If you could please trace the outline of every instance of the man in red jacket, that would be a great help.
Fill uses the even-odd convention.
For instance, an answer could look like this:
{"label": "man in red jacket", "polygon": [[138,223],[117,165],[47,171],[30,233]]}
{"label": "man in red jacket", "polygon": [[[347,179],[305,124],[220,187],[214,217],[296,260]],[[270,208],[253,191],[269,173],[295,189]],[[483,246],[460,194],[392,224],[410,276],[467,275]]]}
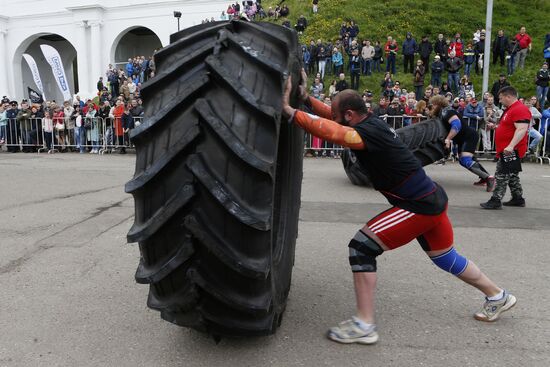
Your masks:
{"label": "man in red jacket", "polygon": [[[519,177],[519,173],[521,170],[520,159],[525,156],[528,146],[528,130],[531,118],[531,113],[525,105],[519,101],[517,92],[512,86],[506,86],[499,90],[499,99],[501,103],[506,109],[501,118],[495,134],[496,151],[496,155],[498,159],[495,176],[496,180],[496,185],[492,196],[488,202],[480,204],[483,209],[502,209],[502,205],[509,206],[525,207],[525,201],[523,197],[523,192]],[[501,201],[505,194],[507,185],[509,185],[512,196],[511,200],[502,204]]]}
{"label": "man in red jacket", "polygon": [[518,43],[520,50],[517,55],[515,68],[520,67],[523,69],[528,50],[530,53],[532,45],[532,41],[530,37],[526,32],[526,27],[522,26],[519,33],[515,37]]}
{"label": "man in red jacket", "polygon": [[450,43],[448,50],[448,54],[450,54],[453,49],[457,58],[463,59],[464,55],[464,51],[463,42],[462,42],[460,33],[456,33],[454,41]]}

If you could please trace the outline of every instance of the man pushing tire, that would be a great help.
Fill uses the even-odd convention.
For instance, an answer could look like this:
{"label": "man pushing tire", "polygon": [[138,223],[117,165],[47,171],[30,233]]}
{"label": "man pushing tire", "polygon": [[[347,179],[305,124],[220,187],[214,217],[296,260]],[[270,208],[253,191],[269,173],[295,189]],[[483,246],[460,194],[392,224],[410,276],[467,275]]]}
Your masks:
{"label": "man pushing tire", "polygon": [[483,306],[474,316],[478,321],[497,321],[501,313],[515,306],[516,298],[491,280],[472,262],[457,252],[453,244],[453,230],[447,215],[447,196],[443,188],[433,181],[425,172],[420,163],[386,123],[369,113],[360,95],[354,90],[344,90],[335,96],[330,107],[307,95],[305,82],[308,78],[302,70],[302,81],[299,89],[300,98],[316,115],[310,114],[291,107],[290,102],[292,84],[289,76],[283,98],[283,116],[306,131],[325,140],[350,148],[360,162],[368,170],[374,188],[384,195],[392,207],[371,219],[354,236],[349,243],[349,260],[353,275],[358,314],[328,330],[328,338],[339,343],[373,344],[379,340],[375,322],[375,290],[377,278],[377,257],[387,251],[395,249],[417,239],[425,252],[437,266],[480,290],[487,297]]}

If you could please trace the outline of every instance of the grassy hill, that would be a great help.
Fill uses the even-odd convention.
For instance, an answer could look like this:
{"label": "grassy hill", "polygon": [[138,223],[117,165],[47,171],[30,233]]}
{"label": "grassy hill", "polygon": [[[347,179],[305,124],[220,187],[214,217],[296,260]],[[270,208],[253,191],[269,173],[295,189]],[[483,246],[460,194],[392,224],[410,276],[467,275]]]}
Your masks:
{"label": "grassy hill", "polygon": [[[461,33],[464,41],[471,38],[477,28],[484,28],[485,20],[486,0],[471,0],[436,2],[429,0],[319,0],[319,14],[312,14],[311,0],[285,0],[290,10],[289,20],[294,25],[298,17],[302,14],[307,18],[309,25],[304,34],[300,36],[302,43],[309,43],[310,39],[334,40],[338,38],[340,26],[345,20],[354,19],[360,28],[359,39],[367,39],[384,41],[388,35],[392,35],[401,44],[408,30],[412,32],[418,43],[423,34],[428,34],[432,43],[440,32],[450,37],[457,32]],[[492,38],[498,29],[504,29],[508,37],[513,37],[522,25],[526,26],[527,32],[533,40],[532,53],[527,56],[525,69],[516,71],[509,79],[510,83],[517,88],[522,96],[535,95],[534,77],[543,62],[542,50],[545,35],[550,32],[550,23],[547,18],[550,13],[550,0],[494,0]],[[380,92],[379,83],[384,75],[379,73],[369,77],[362,76],[360,90],[369,88],[378,96]],[[400,80],[402,87],[412,90],[412,76],[402,74],[402,55],[397,60],[397,74],[395,79]],[[506,72],[506,68],[501,68],[498,64],[490,68],[489,89],[500,72]],[[477,95],[481,91],[482,77],[471,74]],[[275,7],[279,0],[265,0],[261,3],[266,9],[270,6]],[[331,80],[329,75],[324,84]]]}

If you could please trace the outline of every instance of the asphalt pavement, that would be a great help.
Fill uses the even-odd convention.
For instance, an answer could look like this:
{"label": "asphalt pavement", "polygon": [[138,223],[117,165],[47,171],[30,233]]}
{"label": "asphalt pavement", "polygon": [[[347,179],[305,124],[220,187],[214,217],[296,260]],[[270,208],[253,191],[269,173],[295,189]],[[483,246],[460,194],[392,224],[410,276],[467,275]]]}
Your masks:
{"label": "asphalt pavement", "polygon": [[[340,345],[325,339],[326,329],[354,314],[354,297],[347,256],[347,243],[363,223],[389,206],[383,197],[371,189],[350,185],[338,159],[305,159],[299,232],[291,292],[282,325],[274,336],[249,339],[224,339],[218,344],[206,335],[161,321],[158,312],[146,308],[147,286],[135,284],[134,275],[139,259],[137,245],[126,243],[126,234],[133,221],[133,199],[123,191],[124,183],[131,178],[136,160],[132,154],[107,156],[68,154],[0,154],[0,366],[358,366],[550,366],[550,277],[548,269],[550,254],[550,171],[549,165],[525,164],[521,177],[527,202],[527,208],[506,208],[500,211],[482,211],[478,204],[490,198],[483,188],[472,186],[475,177],[455,163],[427,166],[428,173],[445,188],[449,196],[449,215],[454,225],[456,247],[491,277],[517,297],[518,304],[494,324],[475,321],[471,315],[483,304],[482,294],[432,265],[416,242],[381,256],[378,262],[377,322],[380,335],[380,342],[374,346]],[[490,171],[494,171],[494,162],[483,162]]]}

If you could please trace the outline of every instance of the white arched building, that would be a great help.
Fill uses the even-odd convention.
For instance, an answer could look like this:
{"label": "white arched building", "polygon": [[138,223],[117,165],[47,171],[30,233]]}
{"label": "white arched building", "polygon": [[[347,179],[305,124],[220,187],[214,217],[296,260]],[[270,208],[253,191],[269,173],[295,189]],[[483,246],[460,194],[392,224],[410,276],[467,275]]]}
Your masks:
{"label": "white arched building", "polygon": [[83,99],[95,95],[97,78],[104,76],[108,64],[123,64],[128,57],[140,55],[150,56],[154,49],[166,46],[169,42],[169,35],[178,31],[178,21],[174,16],[174,11],[182,12],[179,26],[183,29],[200,23],[205,18],[218,20],[221,12],[227,8],[229,1],[194,0],[168,1],[148,0],[131,0],[105,1],[99,0],[93,4],[78,0],[0,0],[1,13],[0,18],[0,98],[4,95],[17,99],[27,98],[27,86],[37,90],[30,71],[22,55],[27,52],[36,60],[47,99],[62,100],[62,94],[58,89],[50,68],[40,50],[40,44],[48,44],[57,49],[62,59],[72,95],[78,93]]}

